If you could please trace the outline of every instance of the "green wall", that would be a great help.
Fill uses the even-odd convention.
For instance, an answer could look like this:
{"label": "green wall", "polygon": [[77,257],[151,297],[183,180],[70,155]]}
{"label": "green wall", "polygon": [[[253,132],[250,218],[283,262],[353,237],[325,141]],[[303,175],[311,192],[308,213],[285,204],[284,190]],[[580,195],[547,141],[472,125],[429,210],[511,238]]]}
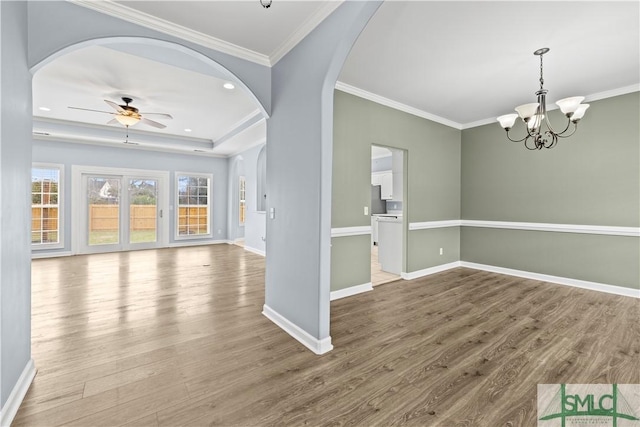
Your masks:
{"label": "green wall", "polygon": [[371,281],[370,268],[371,257],[370,253],[371,235],[359,235],[357,236],[348,236],[332,238],[332,243],[331,262],[332,266],[331,273],[331,291],[334,291],[350,287],[367,283]]}
{"label": "green wall", "polygon": [[[418,222],[460,219],[460,178],[461,134],[459,130],[406,113],[339,91],[335,91],[334,110],[333,178],[332,201],[332,228],[366,226],[371,224],[370,217],[363,214],[364,205],[370,207],[371,161],[371,144],[406,149],[404,210],[405,214],[405,248],[406,272],[415,271],[459,260],[459,228],[408,231],[408,222]],[[348,236],[332,238],[332,291],[370,282],[370,240],[361,236]],[[439,247],[444,247],[444,255],[439,255]]]}
{"label": "green wall", "polygon": [[[576,133],[551,150],[529,151],[520,143],[510,143],[497,123],[462,131],[462,154],[461,211],[463,219],[497,221],[634,227],[640,226],[640,168],[639,93],[629,94],[592,102]],[[634,237],[523,231],[464,227],[461,233],[461,260],[465,261],[633,288],[639,288],[640,260],[639,239]],[[558,110],[549,113],[552,123],[564,123]],[[513,133],[518,136],[524,128],[516,126]]]}

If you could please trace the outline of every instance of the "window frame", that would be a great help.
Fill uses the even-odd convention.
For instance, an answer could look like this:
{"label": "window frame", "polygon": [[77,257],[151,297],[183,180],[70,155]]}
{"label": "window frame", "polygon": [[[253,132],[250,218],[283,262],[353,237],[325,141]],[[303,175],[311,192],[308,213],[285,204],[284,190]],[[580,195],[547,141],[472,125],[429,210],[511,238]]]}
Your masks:
{"label": "window frame", "polygon": [[246,222],[247,205],[246,200],[246,178],[243,174],[238,177],[238,223],[240,227],[244,227]]}
{"label": "window frame", "polygon": [[[212,208],[211,204],[212,200],[213,175],[211,174],[194,172],[184,172],[176,171],[174,180],[175,188],[174,194],[175,200],[174,220],[175,228],[174,236],[175,240],[211,239],[213,236],[212,224],[213,226],[212,215]],[[179,182],[181,177],[194,178],[203,178],[207,179],[207,213],[206,217],[207,221],[207,233],[199,234],[180,234],[180,187]],[[198,206],[206,206],[204,205],[195,205]]]}
{"label": "window frame", "polygon": [[[31,249],[34,251],[38,251],[64,248],[65,235],[64,230],[65,215],[64,208],[65,193],[64,188],[65,179],[64,164],[38,162],[33,162],[31,166],[31,185],[33,185],[33,169],[41,169],[58,170],[58,189],[57,193],[58,197],[57,204],[58,213],[57,224],[58,242],[35,243],[31,242]],[[33,211],[33,199],[31,199],[31,211]],[[30,192],[30,197],[33,198],[33,188]],[[30,238],[31,238],[33,231],[30,226]],[[31,214],[31,225],[33,220],[33,214]]]}

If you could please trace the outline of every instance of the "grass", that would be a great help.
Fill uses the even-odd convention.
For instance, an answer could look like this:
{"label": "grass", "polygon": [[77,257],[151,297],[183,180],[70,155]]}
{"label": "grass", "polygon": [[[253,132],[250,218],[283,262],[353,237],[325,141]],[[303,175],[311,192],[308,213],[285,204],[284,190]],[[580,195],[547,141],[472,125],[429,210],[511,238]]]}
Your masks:
{"label": "grass", "polygon": [[[89,234],[89,245],[115,244],[119,243],[119,234],[118,230],[108,230],[104,231],[91,231]],[[157,238],[155,230],[135,230],[130,232],[130,243],[142,243],[155,242]]]}
{"label": "grass", "polygon": [[40,232],[31,232],[31,244],[38,243],[58,243],[58,233],[55,231],[49,231],[47,232],[43,232],[42,237]]}

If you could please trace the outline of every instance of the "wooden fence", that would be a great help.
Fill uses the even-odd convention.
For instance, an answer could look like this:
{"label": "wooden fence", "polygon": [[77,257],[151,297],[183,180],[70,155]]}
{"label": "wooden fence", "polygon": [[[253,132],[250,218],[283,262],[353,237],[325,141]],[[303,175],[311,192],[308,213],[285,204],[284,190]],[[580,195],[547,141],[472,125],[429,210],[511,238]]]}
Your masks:
{"label": "wooden fence", "polygon": [[[118,230],[119,224],[119,205],[89,205],[89,231],[111,231]],[[207,207],[182,207],[178,208],[178,216],[179,230],[188,233],[204,231],[208,222]],[[130,229],[136,231],[156,229],[156,205],[131,205],[130,216]],[[32,232],[57,230],[58,207],[44,207],[40,205],[32,205]]]}

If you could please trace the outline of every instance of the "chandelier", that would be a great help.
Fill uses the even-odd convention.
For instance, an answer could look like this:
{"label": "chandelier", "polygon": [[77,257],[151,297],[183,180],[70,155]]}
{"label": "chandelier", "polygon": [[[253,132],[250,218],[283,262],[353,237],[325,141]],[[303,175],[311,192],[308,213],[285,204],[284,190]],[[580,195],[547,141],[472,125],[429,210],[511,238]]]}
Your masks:
{"label": "chandelier", "polygon": [[[584,115],[590,104],[580,104],[585,99],[581,95],[558,100],[556,104],[568,119],[565,129],[557,133],[550,124],[547,113],[546,100],[547,90],[543,88],[544,81],[543,76],[543,55],[548,52],[550,48],[542,48],[535,51],[533,55],[540,56],[540,89],[535,93],[538,102],[521,105],[515,108],[518,114],[509,114],[498,117],[497,120],[506,131],[508,139],[513,142],[524,142],[526,148],[532,150],[539,150],[543,148],[553,148],[557,143],[559,138],[567,138],[577,131],[577,124]],[[519,116],[526,125],[526,135],[521,139],[512,139],[509,132]],[[542,129],[544,124],[546,130]],[[572,124],[572,129],[568,131]]]}

